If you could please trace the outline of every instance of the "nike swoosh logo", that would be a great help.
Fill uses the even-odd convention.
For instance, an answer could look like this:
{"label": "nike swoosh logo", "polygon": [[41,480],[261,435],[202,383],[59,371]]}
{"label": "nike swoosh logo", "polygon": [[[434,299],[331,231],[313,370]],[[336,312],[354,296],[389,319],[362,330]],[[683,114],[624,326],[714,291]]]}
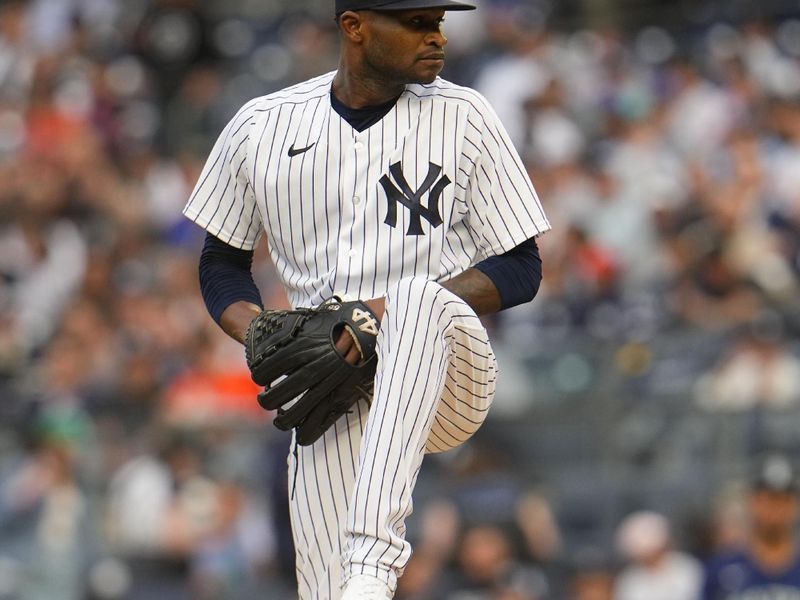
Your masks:
{"label": "nike swoosh logo", "polygon": [[312,144],[304,148],[295,149],[293,144],[289,149],[288,152],[288,157],[293,157],[306,152],[312,148],[316,144]]}

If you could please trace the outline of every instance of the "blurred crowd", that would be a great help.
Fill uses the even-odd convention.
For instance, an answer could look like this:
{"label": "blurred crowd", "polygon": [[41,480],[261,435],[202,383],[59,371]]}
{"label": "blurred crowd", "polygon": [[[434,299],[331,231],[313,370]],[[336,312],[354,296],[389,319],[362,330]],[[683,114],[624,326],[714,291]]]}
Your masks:
{"label": "blurred crowd", "polygon": [[[257,406],[241,350],[211,323],[199,295],[196,272],[203,234],[180,213],[218,132],[244,101],[336,67],[337,39],[329,1],[205,0],[3,0],[0,11],[0,599],[292,599],[293,560],[285,501],[286,440]],[[476,88],[492,102],[523,157],[554,228],[540,240],[546,275],[538,299],[489,321],[507,379],[494,420],[537,416],[536,408],[569,396],[597,396],[599,371],[614,380],[607,397],[643,399],[668,389],[686,400],[685,408],[719,415],[772,411],[793,416],[800,409],[799,294],[800,285],[800,13],[734,22],[712,21],[672,30],[651,26],[622,31],[606,23],[553,27],[550,3],[533,0],[481,0],[476,14],[447,14],[448,64],[444,77]],[[612,515],[614,536],[583,548],[559,515],[559,502],[514,471],[514,463],[542,466],[538,455],[495,455],[491,430],[472,449],[432,460],[420,479],[419,510],[409,528],[417,547],[397,597],[412,600],[657,600],[648,568],[676,585],[664,598],[689,600],[699,593],[702,559],[746,539],[743,490],[709,507],[702,525],[683,532],[683,523],[638,504]],[[268,306],[286,305],[263,246],[257,250],[256,279]],[[658,360],[671,340],[681,361]],[[752,456],[732,455],[742,468]],[[543,359],[547,373],[531,375]]]}

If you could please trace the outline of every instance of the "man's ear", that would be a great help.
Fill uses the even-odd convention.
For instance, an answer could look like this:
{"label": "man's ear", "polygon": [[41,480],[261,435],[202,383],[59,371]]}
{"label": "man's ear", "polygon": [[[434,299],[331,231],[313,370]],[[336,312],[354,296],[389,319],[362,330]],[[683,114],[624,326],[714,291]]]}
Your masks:
{"label": "man's ear", "polygon": [[354,11],[345,11],[339,16],[338,20],[339,26],[343,36],[354,43],[361,43],[363,40],[363,30],[365,21],[362,14]]}

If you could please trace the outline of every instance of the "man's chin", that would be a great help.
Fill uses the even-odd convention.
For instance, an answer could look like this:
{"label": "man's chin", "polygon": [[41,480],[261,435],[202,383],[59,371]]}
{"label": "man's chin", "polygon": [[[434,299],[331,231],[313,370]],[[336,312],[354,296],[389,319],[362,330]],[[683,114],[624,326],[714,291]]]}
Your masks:
{"label": "man's chin", "polygon": [[424,84],[429,84],[435,81],[441,71],[435,71],[437,72],[420,74],[415,80],[409,83]]}

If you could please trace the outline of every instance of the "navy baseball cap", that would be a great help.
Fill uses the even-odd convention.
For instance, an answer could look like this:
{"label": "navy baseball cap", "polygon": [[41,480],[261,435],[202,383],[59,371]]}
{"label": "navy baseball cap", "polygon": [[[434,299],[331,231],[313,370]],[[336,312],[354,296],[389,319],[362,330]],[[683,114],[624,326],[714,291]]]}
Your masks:
{"label": "navy baseball cap", "polygon": [[395,11],[407,10],[412,9],[435,8],[447,10],[472,10],[476,8],[474,5],[454,0],[336,0],[335,10],[337,15],[349,10],[353,11],[364,10]]}
{"label": "navy baseball cap", "polygon": [[788,493],[798,493],[798,481],[796,471],[790,460],[783,454],[770,454],[758,460],[752,473],[750,483],[752,489]]}

